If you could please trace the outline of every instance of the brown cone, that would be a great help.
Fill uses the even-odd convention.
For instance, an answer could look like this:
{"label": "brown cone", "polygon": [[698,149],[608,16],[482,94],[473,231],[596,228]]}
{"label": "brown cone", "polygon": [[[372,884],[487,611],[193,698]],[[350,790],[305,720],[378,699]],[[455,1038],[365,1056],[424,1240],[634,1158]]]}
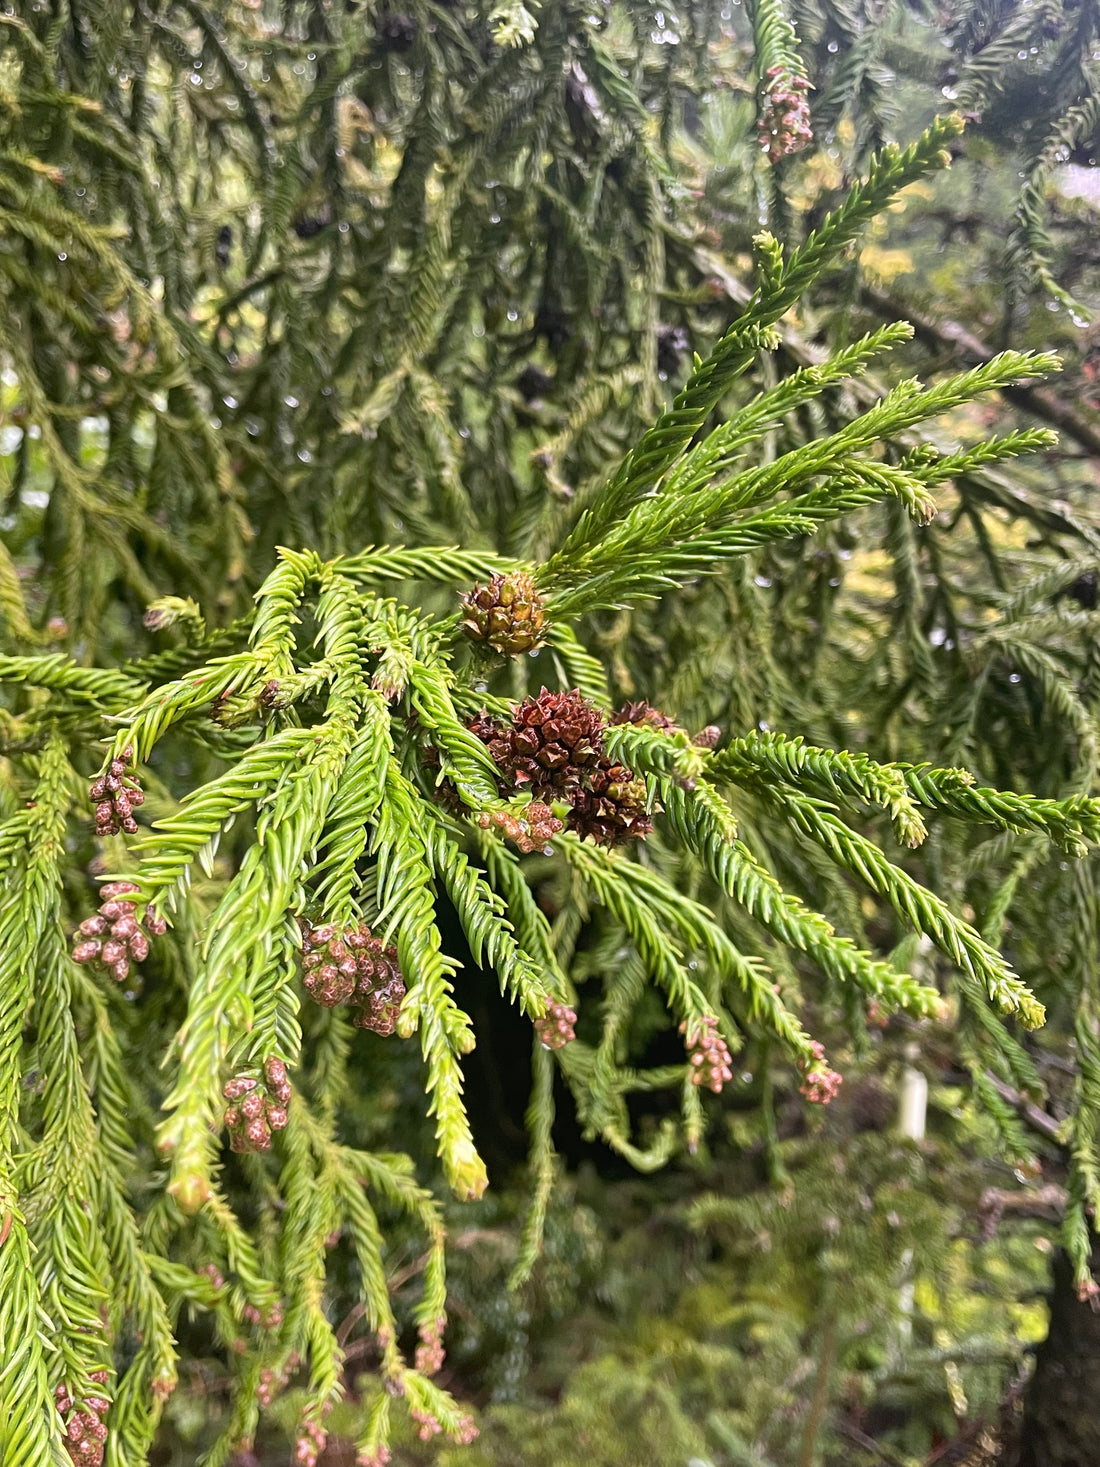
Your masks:
{"label": "brown cone", "polygon": [[612,846],[647,835],[654,827],[647,806],[647,789],[644,781],[635,777],[632,771],[620,764],[604,763],[591,775],[590,788],[576,791],[572,798],[572,806],[567,823],[569,829],[602,845]]}
{"label": "brown cone", "polygon": [[472,640],[485,642],[503,655],[514,655],[533,650],[539,646],[544,616],[543,601],[532,578],[524,572],[515,572],[508,575],[494,575],[486,588],[476,584],[473,591],[462,596],[464,610],[463,629]]}
{"label": "brown cone", "polygon": [[536,798],[556,794],[567,797],[599,763],[603,748],[603,719],[601,713],[577,692],[550,693],[544,687],[538,697],[529,697],[515,709],[512,728],[499,730],[488,743],[490,755],[517,787],[530,790]]}

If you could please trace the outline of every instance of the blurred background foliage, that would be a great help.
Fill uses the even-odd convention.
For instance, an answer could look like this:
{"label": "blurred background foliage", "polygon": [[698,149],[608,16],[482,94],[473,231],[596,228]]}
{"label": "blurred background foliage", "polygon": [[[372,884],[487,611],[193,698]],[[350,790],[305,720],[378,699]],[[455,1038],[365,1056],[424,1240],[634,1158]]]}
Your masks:
{"label": "blurred background foliage", "polygon": [[[166,646],[141,626],[145,606],[160,595],[191,596],[215,626],[241,615],[281,544],[335,553],[376,542],[478,545],[536,559],[750,293],[752,239],[762,226],[799,241],[888,138],[907,140],[946,106],[969,116],[951,171],[909,189],[863,245],[780,325],[785,370],[896,316],[917,328],[888,371],[932,377],[1008,346],[1059,349],[1063,375],[958,414],[946,436],[965,443],[1016,422],[1057,426],[1062,441],[1040,459],[959,479],[934,525],[918,531],[895,504],[771,550],[646,611],[596,616],[589,629],[623,698],[643,693],[690,728],[797,727],[818,741],[890,758],[965,764],[991,783],[1055,797],[1095,790],[1100,427],[1100,167],[1100,28],[1089,0],[799,0],[790,7],[812,91],[813,146],[770,166],[757,143],[762,2],[626,3],[231,3],[28,0],[0,13],[1,610],[18,582],[32,610],[16,637],[102,664]],[[1045,1336],[1053,1275],[1070,1158],[1091,1157],[1092,1138],[1075,1131],[1076,1043],[1097,1033],[1096,861],[1074,869],[1025,834],[975,844],[945,821],[906,865],[959,903],[1037,989],[1051,1020],[1029,1043],[1046,1094],[1010,1095],[989,1076],[981,1110],[958,1062],[973,1040],[966,1016],[882,1029],[855,1010],[829,1048],[847,1080],[838,1104],[812,1116],[762,1052],[744,1053],[717,1132],[695,1158],[643,1179],[585,1139],[563,1096],[557,1138],[563,1164],[533,1282],[509,1292],[523,1204],[528,1044],[489,1001],[496,980],[469,967],[470,1005],[482,1040],[469,1068],[470,1105],[494,1186],[485,1202],[452,1208],[452,1316],[444,1384],[478,1408],[482,1437],[467,1449],[400,1444],[399,1462],[795,1467],[1063,1461],[1027,1454],[1026,1361]],[[891,912],[762,827],[775,872],[859,939],[889,953],[905,940]],[[158,1463],[191,1464],[219,1422],[219,1379],[197,1319],[181,1321],[194,1362],[171,1403]],[[359,1120],[364,1146],[404,1130],[416,1155],[419,1071],[401,1052],[377,1050]],[[768,446],[776,456],[865,406],[875,382],[849,383],[787,418]],[[910,1063],[932,1084],[927,1139],[898,1137],[897,1101]],[[740,930],[747,916],[687,867],[680,878]],[[616,959],[597,927],[579,937],[593,971]],[[411,1235],[391,1258],[395,1286],[418,1259]],[[643,1006],[629,1022],[640,1051],[654,1033]],[[659,1100],[640,1096],[635,1122],[657,1128]],[[780,950],[767,952],[795,990],[804,976]],[[1092,1244],[1078,1195],[1075,1255]],[[741,398],[768,384],[763,357]],[[1019,1164],[1037,1150],[1044,1176]]]}

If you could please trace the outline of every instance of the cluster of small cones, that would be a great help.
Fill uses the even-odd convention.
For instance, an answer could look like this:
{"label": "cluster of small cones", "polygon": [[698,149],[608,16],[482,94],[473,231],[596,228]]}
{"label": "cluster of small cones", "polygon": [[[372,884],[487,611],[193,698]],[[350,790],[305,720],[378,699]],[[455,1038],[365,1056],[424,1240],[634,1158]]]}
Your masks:
{"label": "cluster of small cones", "polygon": [[532,806],[546,807],[547,800],[557,799],[569,805],[568,828],[603,845],[614,845],[646,835],[653,829],[645,782],[604,753],[604,715],[577,691],[558,693],[543,688],[538,696],[527,698],[515,708],[510,727],[483,713],[468,726],[486,745],[501,774],[502,791],[516,790],[532,793]]}
{"label": "cluster of small cones", "polygon": [[[66,1418],[64,1444],[69,1455],[76,1467],[99,1467],[103,1460],[108,1430],[104,1420],[111,1404],[107,1398],[96,1394],[86,1396],[77,1404],[66,1386],[60,1384],[55,1390],[55,1403],[60,1414]],[[90,1380],[97,1385],[107,1385],[108,1371],[101,1370],[91,1373]]]}
{"label": "cluster of small cones", "polygon": [[810,1045],[814,1058],[803,1066],[803,1078],[800,1088],[801,1093],[813,1104],[828,1105],[838,1093],[843,1077],[828,1066],[823,1045],[818,1041],[813,1041]]}
{"label": "cluster of small cones", "polygon": [[286,1067],[281,1059],[270,1057],[263,1064],[263,1080],[246,1074],[233,1077],[224,1084],[222,1093],[228,1104],[222,1120],[230,1134],[231,1149],[236,1152],[262,1152],[271,1149],[272,1132],[286,1128],[291,1092]]}
{"label": "cluster of small cones", "polygon": [[717,1095],[732,1078],[732,1055],[717,1029],[717,1019],[713,1016],[705,1016],[689,1034],[686,1022],[680,1024],[680,1032],[685,1034],[685,1043],[688,1048],[692,1082],[698,1086],[704,1085]]}
{"label": "cluster of small cones", "polygon": [[548,844],[564,827],[564,823],[555,816],[551,808],[541,801],[531,800],[519,814],[509,810],[482,811],[478,823],[484,828],[496,827],[525,854],[538,850],[545,850]]}
{"label": "cluster of small cones", "polygon": [[759,143],[772,163],[802,150],[813,140],[808,99],[809,81],[781,64],[767,69],[760,118]]}
{"label": "cluster of small cones", "polygon": [[322,1006],[332,1008],[345,1003],[353,1009],[353,1025],[386,1036],[394,1032],[400,1007],[406,988],[398,963],[398,950],[375,937],[364,922],[342,930],[332,923],[313,926],[301,919],[303,983],[310,995]]}
{"label": "cluster of small cones", "polygon": [[110,761],[106,773],[95,780],[90,788],[90,797],[96,806],[95,814],[96,834],[102,837],[117,834],[121,830],[134,835],[139,829],[132,810],[144,804],[145,795],[134,775],[128,771],[134,757],[133,747],[127,746],[120,755]]}
{"label": "cluster of small cones", "polygon": [[546,1013],[536,1021],[534,1026],[540,1040],[545,1047],[552,1050],[560,1049],[575,1038],[576,1010],[562,1003],[553,1000],[548,1006]]}
{"label": "cluster of small cones", "polygon": [[129,978],[132,964],[144,961],[149,951],[149,934],[161,935],[167,930],[164,918],[147,909],[140,923],[136,916],[136,904],[131,898],[140,890],[133,882],[111,882],[103,886],[101,893],[105,899],[96,914],[81,923],[74,938],[73,959],[76,963],[96,965],[121,984]]}

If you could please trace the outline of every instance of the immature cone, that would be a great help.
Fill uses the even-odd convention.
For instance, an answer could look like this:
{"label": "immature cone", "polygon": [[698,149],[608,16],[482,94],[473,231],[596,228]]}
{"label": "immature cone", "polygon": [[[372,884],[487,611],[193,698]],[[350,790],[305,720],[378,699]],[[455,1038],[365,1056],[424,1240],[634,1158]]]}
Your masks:
{"label": "immature cone", "polygon": [[414,1407],[410,1409],[410,1416],[417,1425],[417,1435],[422,1442],[428,1441],[441,1433],[443,1429],[441,1424],[434,1414],[425,1409]]}
{"label": "immature cone", "polygon": [[539,646],[544,617],[543,602],[532,577],[521,571],[505,575],[495,574],[485,588],[476,583],[473,591],[461,597],[465,612],[462,623],[463,629],[472,640],[486,642],[501,654],[514,655],[533,650]]}
{"label": "immature cone", "polygon": [[653,824],[648,807],[648,794],[644,780],[635,777],[632,771],[623,765],[603,761],[590,775],[589,787],[573,792],[571,809],[567,820],[568,828],[598,844],[612,846],[646,835],[652,831]]}
{"label": "immature cone", "polygon": [[150,949],[148,933],[160,935],[166,930],[165,920],[147,907],[140,924],[135,915],[135,903],[130,899],[140,888],[129,882],[107,883],[100,891],[105,899],[96,914],[82,922],[74,935],[73,960],[78,963],[98,966],[119,983],[129,979],[132,963],[145,961]]}
{"label": "immature cone", "polygon": [[500,729],[483,716],[471,728],[487,743],[491,757],[515,785],[530,790],[536,798],[556,794],[568,798],[600,760],[603,747],[603,720],[601,712],[576,692],[552,693],[543,687],[538,697],[528,697],[516,708],[511,729]]}
{"label": "immature cone", "polygon": [[554,1001],[549,1004],[545,1015],[535,1021],[534,1027],[541,1042],[547,1049],[554,1050],[560,1049],[575,1038],[576,1011],[564,1004]]}
{"label": "immature cone", "polygon": [[419,1341],[415,1355],[415,1369],[422,1374],[429,1376],[436,1374],[441,1370],[445,1360],[445,1351],[443,1343],[443,1333],[446,1323],[444,1315],[419,1327]]}
{"label": "immature cone", "polygon": [[90,788],[90,798],[96,806],[95,816],[97,837],[116,834],[121,830],[129,834],[137,834],[138,826],[132,812],[144,802],[144,793],[129,767],[133,763],[134,751],[128,745],[118,757],[111,760],[105,773],[94,781]]}
{"label": "immature cone", "polygon": [[[65,1418],[64,1445],[75,1467],[101,1467],[108,1430],[103,1419],[109,1410],[110,1402],[104,1397],[97,1394],[87,1396],[76,1407],[68,1388],[60,1384],[55,1391],[55,1403],[60,1414]],[[107,1371],[96,1371],[90,1378],[98,1384],[107,1384]]]}
{"label": "immature cone", "polygon": [[811,1047],[814,1057],[813,1062],[806,1062],[803,1066],[803,1078],[800,1088],[801,1093],[813,1104],[828,1105],[838,1093],[843,1077],[826,1064],[824,1046],[818,1041],[813,1041]]}
{"label": "immature cone", "polygon": [[294,1462],[301,1467],[314,1467],[326,1445],[327,1433],[317,1422],[308,1421],[301,1424],[295,1447]]}
{"label": "immature cone", "polygon": [[231,1149],[237,1152],[261,1152],[271,1149],[272,1132],[286,1128],[288,1118],[287,1108],[292,1094],[285,1064],[281,1059],[270,1057],[264,1062],[262,1082],[253,1075],[244,1074],[233,1077],[224,1084],[222,1094],[229,1103],[222,1120],[230,1134]]}
{"label": "immature cone", "polygon": [[699,1026],[688,1033],[686,1022],[680,1024],[680,1032],[685,1034],[685,1042],[689,1049],[689,1064],[692,1068],[692,1082],[696,1085],[706,1085],[713,1093],[719,1093],[726,1082],[732,1079],[732,1059],[729,1049],[717,1030],[717,1020],[713,1015],[702,1018]]}
{"label": "immature cone", "polygon": [[763,101],[761,106],[759,139],[760,145],[772,163],[804,149],[813,139],[807,93],[810,87],[808,79],[793,73],[781,64],[767,69]]}
{"label": "immature cone", "polygon": [[355,1027],[370,1030],[384,1037],[392,1035],[395,1031],[402,1001],[406,992],[404,980],[398,972],[388,980],[374,987],[360,1004],[358,994],[355,1001],[359,1003],[352,1020]]}
{"label": "immature cone", "polygon": [[477,821],[482,828],[496,827],[517,846],[521,853],[528,854],[536,850],[543,851],[551,840],[564,828],[563,822],[555,816],[551,808],[543,802],[533,800],[519,814],[509,810],[483,811]]}
{"label": "immature cone", "polygon": [[313,928],[304,926],[302,950],[303,983],[310,995],[321,1005],[331,1008],[347,1001],[355,990],[358,973],[356,955],[345,940],[345,936],[333,924],[326,924]]}

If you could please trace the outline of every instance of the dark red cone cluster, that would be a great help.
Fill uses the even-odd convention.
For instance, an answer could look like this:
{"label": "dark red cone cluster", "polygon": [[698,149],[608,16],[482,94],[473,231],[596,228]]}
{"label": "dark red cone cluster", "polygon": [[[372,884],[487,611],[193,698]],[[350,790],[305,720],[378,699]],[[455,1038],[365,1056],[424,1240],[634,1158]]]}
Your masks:
{"label": "dark red cone cluster", "polygon": [[568,819],[568,826],[582,837],[589,836],[598,844],[612,846],[647,835],[654,827],[648,808],[648,795],[644,780],[635,778],[632,771],[623,765],[602,761],[590,778],[588,787],[575,793]]}
{"label": "dark red cone cluster", "polygon": [[[55,1400],[58,1411],[65,1420],[65,1448],[76,1467],[101,1467],[108,1430],[104,1420],[110,1406],[108,1398],[98,1395],[88,1395],[76,1406],[67,1386],[59,1385],[55,1391]],[[99,1385],[106,1385],[109,1372],[102,1370],[91,1373],[90,1380]]]}
{"label": "dark red cone cluster", "polygon": [[284,1061],[271,1056],[264,1063],[262,1081],[253,1076],[241,1075],[232,1078],[223,1085],[223,1096],[229,1103],[224,1113],[223,1121],[230,1134],[231,1149],[236,1152],[262,1152],[271,1149],[272,1132],[286,1128],[291,1090]]}
{"label": "dark red cone cluster", "polygon": [[462,625],[464,631],[471,640],[485,642],[503,655],[514,655],[536,649],[539,645],[544,618],[544,604],[532,577],[522,572],[514,572],[508,575],[495,574],[485,588],[476,583],[473,590],[461,597],[464,610]]}
{"label": "dark red cone cluster", "polygon": [[688,1032],[686,1022],[680,1024],[680,1032],[685,1034],[685,1043],[688,1049],[692,1080],[695,1085],[706,1085],[713,1093],[719,1093],[725,1084],[732,1079],[732,1055],[717,1029],[717,1019],[713,1016],[705,1016],[697,1027]]}
{"label": "dark red cone cluster", "polygon": [[813,1062],[806,1062],[803,1066],[803,1078],[800,1088],[801,1093],[813,1104],[827,1105],[834,1099],[839,1090],[843,1077],[826,1064],[824,1046],[818,1041],[813,1041],[810,1047],[814,1057]]}
{"label": "dark red cone cluster", "polygon": [[[553,693],[544,688],[537,697],[528,697],[516,708],[511,729],[493,726],[491,739],[486,740],[491,756],[515,787],[529,789],[536,798],[555,795],[567,799],[598,763],[603,751],[603,719],[599,711],[577,692]],[[484,719],[475,721],[474,731],[479,733]]]}
{"label": "dark red cone cluster", "polygon": [[138,826],[132,812],[144,802],[144,793],[134,775],[128,771],[135,755],[132,747],[127,746],[118,757],[111,760],[106,773],[94,781],[90,788],[90,798],[95,804],[96,835],[101,837],[116,834],[121,830],[129,834],[137,834]]}
{"label": "dark red cone cluster", "polygon": [[130,977],[131,964],[143,962],[149,951],[149,934],[162,935],[166,929],[165,919],[147,908],[140,923],[135,916],[136,906],[130,898],[140,890],[135,884],[123,881],[105,884],[100,893],[106,898],[95,915],[81,923],[74,937],[73,960],[78,963],[97,965],[118,982],[123,983]]}
{"label": "dark red cone cluster", "polygon": [[[614,762],[604,753],[604,721],[601,712],[578,692],[550,693],[544,687],[537,697],[529,697],[515,709],[510,729],[483,712],[467,726],[484,742],[503,775],[502,789],[529,790],[533,797],[527,819],[553,834],[551,823],[542,812],[548,808],[544,801],[555,798],[571,805],[568,828],[601,844],[612,845],[650,833],[652,829],[645,783],[624,766]],[[514,835],[508,824],[511,818],[493,813],[482,824],[498,823],[524,849],[521,829]]]}
{"label": "dark red cone cluster", "polygon": [[369,1029],[382,1035],[392,1034],[406,989],[399,967],[397,947],[383,944],[363,922],[342,931],[332,923],[311,927],[304,919],[301,923],[303,936],[303,983],[310,995],[326,1008],[346,1004],[354,1010],[353,1021],[356,1027]]}
{"label": "dark red cone cluster", "polygon": [[560,1049],[575,1038],[576,1011],[562,1003],[555,1001],[549,1004],[546,1013],[535,1021],[535,1030],[542,1044],[547,1048],[553,1050]]}
{"label": "dark red cone cluster", "polygon": [[786,66],[776,65],[767,69],[760,119],[759,143],[772,163],[802,150],[813,140],[807,93],[811,86],[807,78],[792,73]]}

